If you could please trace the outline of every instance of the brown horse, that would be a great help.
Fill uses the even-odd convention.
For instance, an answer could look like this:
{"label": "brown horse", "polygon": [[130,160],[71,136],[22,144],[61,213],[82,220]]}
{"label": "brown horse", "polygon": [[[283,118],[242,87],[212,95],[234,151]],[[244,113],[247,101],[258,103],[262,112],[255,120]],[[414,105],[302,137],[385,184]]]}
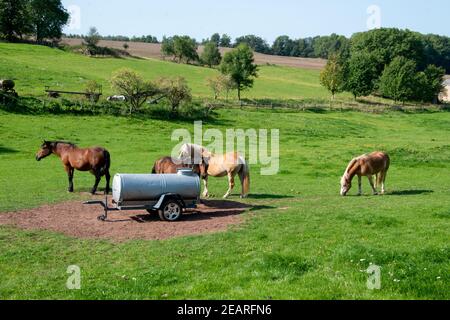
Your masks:
{"label": "brown horse", "polygon": [[[359,191],[359,195],[362,195],[362,177],[364,176],[368,177],[369,182],[372,188],[374,196],[378,194],[376,189],[380,183],[382,188],[381,193],[385,194],[385,181],[390,165],[390,158],[386,153],[380,152],[374,152],[370,154],[363,155],[352,160],[349,164],[341,180],[341,195],[346,196],[352,186],[352,181],[355,176],[358,175]],[[375,185],[373,179],[374,174],[376,177]]]}
{"label": "brown horse", "polygon": [[163,157],[155,162],[152,171],[153,174],[174,174],[178,172],[178,169],[189,168],[201,178],[204,179],[207,177],[207,164],[203,160],[201,164],[196,164],[192,165],[183,163],[179,158],[176,162],[172,157]]}
{"label": "brown horse", "polygon": [[109,171],[111,163],[110,153],[105,148],[96,147],[84,149],[78,148],[75,144],[59,141],[44,141],[36,156],[36,160],[39,161],[53,154],[54,154],[60,158],[64,166],[69,178],[69,192],[74,192],[73,183],[74,171],[76,170],[84,172],[89,171],[95,176],[95,183],[91,193],[95,195],[102,176],[105,176],[106,180],[106,185],[105,194],[110,193],[110,173]]}

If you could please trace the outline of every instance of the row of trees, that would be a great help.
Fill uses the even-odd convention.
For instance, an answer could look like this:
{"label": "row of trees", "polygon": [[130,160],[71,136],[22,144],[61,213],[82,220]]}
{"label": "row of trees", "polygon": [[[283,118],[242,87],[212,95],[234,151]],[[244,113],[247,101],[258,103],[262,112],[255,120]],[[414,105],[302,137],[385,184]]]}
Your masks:
{"label": "row of trees", "polygon": [[41,42],[47,39],[59,39],[62,34],[62,28],[68,22],[69,14],[63,6],[60,0],[0,0],[0,37],[10,41],[14,41],[25,37],[34,36],[37,42]]}
{"label": "row of trees", "polygon": [[[122,35],[114,36],[110,35],[106,36],[99,35],[99,40],[113,41],[128,42],[154,43],[159,43],[159,41],[157,37],[151,35],[135,36],[130,37],[126,36],[120,36]],[[68,34],[63,34],[63,36],[67,38],[80,39],[85,39],[85,38],[90,35]]]}
{"label": "row of trees", "polygon": [[442,67],[436,66],[427,54],[426,48],[421,35],[407,30],[389,29],[380,29],[354,35],[349,46],[335,52],[330,56],[326,67],[321,74],[321,83],[331,92],[333,97],[337,93],[345,91],[352,93],[355,98],[375,94],[401,102],[410,101],[436,102],[439,94],[443,89],[443,81],[446,70]]}

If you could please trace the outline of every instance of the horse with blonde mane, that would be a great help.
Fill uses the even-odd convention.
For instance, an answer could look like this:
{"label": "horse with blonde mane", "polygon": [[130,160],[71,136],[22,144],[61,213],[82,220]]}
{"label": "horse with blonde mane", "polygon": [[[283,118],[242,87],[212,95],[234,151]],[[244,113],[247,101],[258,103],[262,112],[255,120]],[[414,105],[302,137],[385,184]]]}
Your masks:
{"label": "horse with blonde mane", "polygon": [[[373,153],[360,156],[352,160],[349,164],[341,180],[341,195],[346,196],[352,186],[352,181],[355,176],[358,176],[359,195],[362,195],[362,178],[363,176],[367,177],[372,188],[374,195],[378,195],[377,189],[378,185],[381,185],[381,193],[385,194],[385,184],[386,178],[390,165],[390,156],[383,152],[373,152]],[[374,174],[377,177],[374,184],[373,178]]]}
{"label": "horse with blonde mane", "polygon": [[236,152],[232,152],[221,155],[214,154],[205,148],[201,146],[193,144],[184,144],[180,150],[180,158],[192,164],[200,164],[203,162],[207,162],[207,174],[203,178],[205,190],[204,189],[203,197],[205,198],[209,197],[208,184],[208,176],[219,177],[228,177],[229,183],[229,188],[223,198],[228,198],[231,194],[235,186],[235,176],[239,175],[242,187],[241,198],[246,198],[248,195],[250,187],[250,174],[249,167],[244,157]]}

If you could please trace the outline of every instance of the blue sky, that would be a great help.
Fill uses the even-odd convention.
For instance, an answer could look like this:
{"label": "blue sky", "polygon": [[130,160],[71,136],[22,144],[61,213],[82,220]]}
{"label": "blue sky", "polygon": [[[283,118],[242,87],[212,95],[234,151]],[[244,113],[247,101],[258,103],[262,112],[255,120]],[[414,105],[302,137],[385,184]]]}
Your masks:
{"label": "blue sky", "polygon": [[276,0],[228,0],[224,1],[202,0],[163,0],[159,1],[145,0],[63,0],[64,7],[75,6],[80,8],[80,24],[74,29],[66,28],[65,33],[86,33],[91,26],[96,26],[101,34],[126,35],[128,36],[150,34],[160,38],[164,35],[185,34],[200,40],[208,37],[215,32],[226,33],[233,37],[248,34],[256,34],[271,42],[279,35],[288,35],[295,38],[336,33],[348,36],[356,32],[367,30],[368,13],[367,8],[372,5],[377,5],[381,10],[381,27],[391,27],[406,28],[424,33],[435,33],[450,36],[450,27],[446,22],[450,13],[450,1],[446,0],[368,0]]}

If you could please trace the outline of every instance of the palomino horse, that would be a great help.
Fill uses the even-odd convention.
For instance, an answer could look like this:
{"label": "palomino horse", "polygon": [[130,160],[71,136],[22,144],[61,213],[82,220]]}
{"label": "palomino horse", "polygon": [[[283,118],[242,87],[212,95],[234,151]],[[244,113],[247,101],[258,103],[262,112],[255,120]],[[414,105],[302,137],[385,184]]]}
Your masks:
{"label": "palomino horse", "polygon": [[[341,180],[341,195],[346,196],[352,186],[352,181],[355,176],[358,175],[359,191],[359,195],[362,195],[362,177],[364,176],[368,177],[369,182],[372,188],[374,196],[378,194],[376,189],[380,184],[382,188],[380,193],[385,194],[385,181],[390,165],[390,158],[386,153],[380,152],[374,152],[370,154],[363,155],[352,160],[349,164]],[[374,174],[376,177],[375,185],[373,179]]]}
{"label": "palomino horse", "polygon": [[91,193],[95,195],[102,176],[105,176],[106,180],[106,185],[105,194],[110,193],[110,172],[109,172],[111,161],[110,154],[105,148],[95,147],[86,149],[82,149],[71,143],[56,141],[44,141],[36,156],[36,160],[39,161],[53,154],[54,154],[60,158],[64,166],[69,178],[69,192],[74,192],[73,183],[74,171],[76,170],[85,172],[90,171],[95,177],[95,184],[92,189]]}
{"label": "palomino horse", "polygon": [[206,198],[209,197],[208,184],[208,176],[219,177],[223,177],[227,176],[229,180],[229,188],[227,192],[224,196],[224,198],[228,198],[231,194],[235,185],[235,176],[238,174],[240,178],[242,189],[241,198],[244,198],[248,196],[250,185],[250,176],[249,167],[245,159],[236,152],[233,152],[222,155],[217,155],[210,152],[205,148],[201,146],[192,144],[184,144],[180,150],[180,158],[193,164],[204,162],[207,164],[207,175],[203,178],[205,190],[202,196]]}
{"label": "palomino horse", "polygon": [[200,177],[203,179],[207,177],[207,165],[202,160],[202,163],[193,165],[189,164],[184,164],[180,158],[175,161],[170,157],[163,157],[155,162],[152,171],[153,174],[174,174],[178,172],[178,169],[189,168]]}

